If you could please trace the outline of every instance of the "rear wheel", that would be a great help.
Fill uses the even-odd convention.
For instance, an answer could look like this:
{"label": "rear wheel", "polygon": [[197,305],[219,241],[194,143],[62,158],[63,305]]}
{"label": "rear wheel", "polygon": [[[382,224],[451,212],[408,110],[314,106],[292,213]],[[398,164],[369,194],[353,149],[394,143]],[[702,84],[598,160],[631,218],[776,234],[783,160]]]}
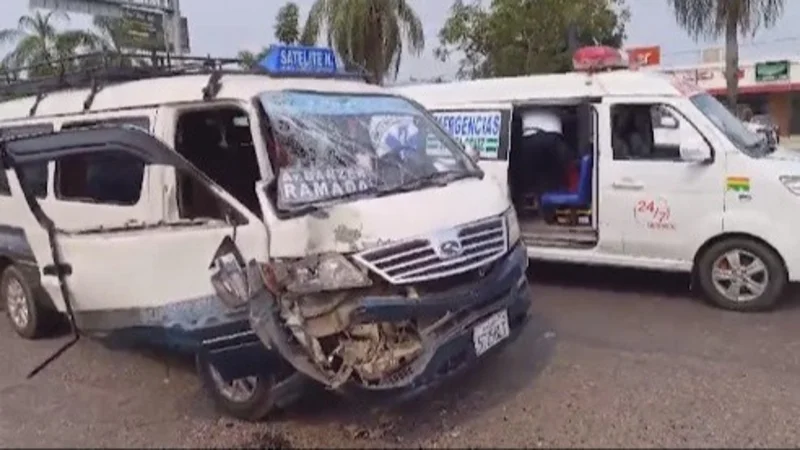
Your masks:
{"label": "rear wheel", "polygon": [[273,388],[275,384],[274,377],[270,375],[257,375],[236,379],[229,382],[224,380],[219,371],[203,355],[198,354],[196,359],[197,369],[204,387],[208,391],[217,407],[221,412],[241,420],[250,421],[260,421],[267,417],[275,407],[275,399],[273,395]]}
{"label": "rear wheel", "polygon": [[28,339],[37,339],[50,330],[54,322],[54,313],[44,308],[34,295],[34,291],[18,267],[12,264],[6,267],[0,275],[0,299],[7,316],[15,332],[22,337]]}
{"label": "rear wheel", "polygon": [[759,242],[744,238],[732,238],[715,243],[702,254],[698,261],[698,273],[701,286],[707,298],[718,306],[726,309],[740,311],[755,311],[771,309],[776,304],[785,290],[788,283],[787,271],[780,257],[769,247]]}

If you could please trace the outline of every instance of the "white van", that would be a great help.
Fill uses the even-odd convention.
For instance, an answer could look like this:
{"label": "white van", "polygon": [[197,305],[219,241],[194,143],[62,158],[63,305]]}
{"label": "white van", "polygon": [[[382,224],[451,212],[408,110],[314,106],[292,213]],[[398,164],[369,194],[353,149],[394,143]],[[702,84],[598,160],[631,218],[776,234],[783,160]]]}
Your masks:
{"label": "white van", "polygon": [[[604,47],[591,47],[576,53],[576,62],[591,69],[562,74],[491,79],[398,87],[395,91],[419,101],[434,114],[455,137],[481,147],[481,165],[514,200],[529,257],[541,260],[641,268],[692,273],[708,299],[724,308],[747,311],[771,308],[786,290],[788,282],[800,281],[800,244],[793,231],[800,215],[800,160],[794,153],[774,146],[749,130],[717,100],[697,88],[655,72],[623,68],[618,51]],[[565,169],[573,174],[558,186],[535,187],[535,177],[547,175],[530,163],[532,148],[526,148],[523,136],[525,118],[534,113],[556,115],[572,162]],[[639,132],[636,152],[630,152],[632,135]],[[534,185],[533,200],[527,197],[530,180]],[[636,128],[624,128],[635,120]]]}
{"label": "white van", "polygon": [[[420,105],[380,87],[339,75],[330,49],[274,47],[259,73],[194,67],[187,63],[177,69],[120,69],[108,83],[79,88],[80,74],[66,80],[73,89],[54,89],[0,103],[0,146],[4,170],[0,171],[0,297],[16,332],[29,339],[40,336],[52,316],[66,313],[78,334],[101,337],[115,344],[148,343],[196,353],[200,375],[217,403],[230,415],[254,420],[296,397],[308,379],[335,389],[349,387],[412,394],[439,382],[516,337],[527,320],[530,296],[525,274],[528,260],[520,243],[515,213],[504,193]],[[38,81],[5,86],[12,95],[43,88]]]}

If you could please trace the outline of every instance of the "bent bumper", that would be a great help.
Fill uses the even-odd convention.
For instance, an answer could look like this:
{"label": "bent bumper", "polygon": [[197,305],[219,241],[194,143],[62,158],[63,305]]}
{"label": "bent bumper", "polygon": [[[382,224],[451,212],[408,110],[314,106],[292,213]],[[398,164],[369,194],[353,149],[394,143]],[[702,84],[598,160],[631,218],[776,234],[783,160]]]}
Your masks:
{"label": "bent bumper", "polygon": [[[364,321],[389,321],[429,314],[443,314],[448,310],[453,313],[450,323],[423,337],[423,353],[408,365],[377,383],[369,385],[351,385],[361,389],[376,391],[396,391],[399,396],[410,396],[434,386],[445,379],[470,367],[485,355],[496,351],[516,339],[528,320],[528,311],[531,301],[530,291],[526,277],[527,255],[522,246],[517,246],[489,273],[479,283],[442,294],[422,298],[411,304],[406,298],[401,305],[394,299],[365,298],[354,319]],[[473,337],[475,327],[494,314],[503,310],[507,310],[510,335],[481,356],[476,355]]]}
{"label": "bent bumper", "polygon": [[[519,244],[507,254],[495,263],[492,269],[477,282],[435,294],[425,295],[413,300],[406,297],[385,296],[367,297],[360,300],[350,316],[351,323],[395,322],[426,317],[436,319],[447,317],[421,335],[423,352],[411,362],[377,382],[366,384],[357,384],[351,380],[344,387],[354,386],[371,391],[405,390],[411,393],[424,389],[444,377],[461,371],[478,359],[473,344],[472,334],[475,327],[492,315],[504,309],[508,312],[509,335],[495,347],[500,347],[516,338],[527,319],[531,299],[526,276],[528,257],[523,246]],[[296,369],[313,379],[332,388],[338,388],[339,384],[330,379],[311,360],[306,351],[299,348],[280,321],[272,298],[265,290],[250,300],[250,321],[252,328],[267,348],[276,351]]]}

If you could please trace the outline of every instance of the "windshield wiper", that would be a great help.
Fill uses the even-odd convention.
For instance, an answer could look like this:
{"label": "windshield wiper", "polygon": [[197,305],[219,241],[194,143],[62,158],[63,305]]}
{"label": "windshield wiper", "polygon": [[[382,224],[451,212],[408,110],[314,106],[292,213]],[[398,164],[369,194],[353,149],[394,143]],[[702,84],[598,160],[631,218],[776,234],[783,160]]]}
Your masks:
{"label": "windshield wiper", "polygon": [[458,180],[475,177],[481,179],[483,175],[483,171],[445,171],[441,172],[434,172],[424,176],[415,178],[405,183],[390,187],[383,192],[404,192],[411,191],[425,187],[434,186],[442,187]]}

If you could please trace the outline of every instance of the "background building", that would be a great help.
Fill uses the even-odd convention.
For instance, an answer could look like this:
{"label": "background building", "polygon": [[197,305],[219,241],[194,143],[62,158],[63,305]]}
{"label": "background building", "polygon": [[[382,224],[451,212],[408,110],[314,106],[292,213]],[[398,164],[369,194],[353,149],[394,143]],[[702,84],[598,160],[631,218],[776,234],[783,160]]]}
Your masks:
{"label": "background building", "polygon": [[[754,114],[769,114],[778,126],[783,136],[800,135],[800,57],[784,57],[752,61],[740,61],[738,110],[740,112],[747,108]],[[656,46],[627,49],[630,61],[635,61],[641,66],[663,71],[693,82],[721,100],[725,100],[726,86],[724,71],[724,51],[720,48],[710,48],[701,51],[701,62],[695,65],[675,67],[662,67],[660,49]]]}
{"label": "background building", "polygon": [[[740,62],[739,77],[739,110],[749,108],[753,114],[769,114],[779,127],[782,135],[800,134],[800,59],[786,59],[777,60]],[[680,67],[665,69],[664,71],[697,83],[703,89],[723,100],[726,93],[726,83],[724,73],[724,63],[705,63],[690,67]]]}

